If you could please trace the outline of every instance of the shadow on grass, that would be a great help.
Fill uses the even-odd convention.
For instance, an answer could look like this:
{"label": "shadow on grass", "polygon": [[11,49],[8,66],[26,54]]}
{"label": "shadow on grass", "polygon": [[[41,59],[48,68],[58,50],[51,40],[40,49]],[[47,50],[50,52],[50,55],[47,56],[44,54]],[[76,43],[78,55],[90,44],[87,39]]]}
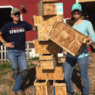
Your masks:
{"label": "shadow on grass", "polygon": [[[29,87],[34,85],[34,82],[36,78],[35,75],[36,77],[36,72],[35,68],[30,68],[32,69],[28,69],[28,73],[29,72],[27,77],[23,83],[22,86],[23,84],[24,90],[28,88],[29,88]],[[27,85],[26,83],[29,79],[29,83]]]}

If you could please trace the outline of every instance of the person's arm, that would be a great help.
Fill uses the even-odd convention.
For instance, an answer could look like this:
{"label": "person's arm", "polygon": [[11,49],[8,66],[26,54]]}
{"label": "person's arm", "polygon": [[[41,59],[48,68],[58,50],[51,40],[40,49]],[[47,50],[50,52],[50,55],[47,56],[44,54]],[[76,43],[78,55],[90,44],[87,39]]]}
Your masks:
{"label": "person's arm", "polygon": [[37,31],[37,30],[36,26],[32,26],[32,25],[25,21],[26,23],[26,31],[31,31],[29,30],[33,31]]}
{"label": "person's arm", "polygon": [[37,27],[36,26],[32,26],[32,31],[37,31]]}
{"label": "person's arm", "polygon": [[[11,42],[7,43],[7,41],[4,45],[10,48],[14,48],[14,44],[13,46],[14,42]],[[2,43],[6,42],[5,41],[2,36],[2,33],[0,31],[0,42]]]}
{"label": "person's arm", "polygon": [[88,20],[87,27],[88,33],[90,38],[88,38],[89,42],[88,40],[87,45],[91,45],[91,43],[95,43],[95,35],[93,27],[91,22],[89,21]]}

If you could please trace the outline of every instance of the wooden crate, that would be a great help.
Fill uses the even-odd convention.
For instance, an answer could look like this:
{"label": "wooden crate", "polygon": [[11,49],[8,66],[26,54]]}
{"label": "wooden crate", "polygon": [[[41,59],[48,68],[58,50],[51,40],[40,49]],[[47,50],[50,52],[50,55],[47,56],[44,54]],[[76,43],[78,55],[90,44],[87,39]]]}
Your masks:
{"label": "wooden crate", "polygon": [[56,21],[61,21],[62,23],[63,19],[63,16],[61,15],[57,15],[55,16],[33,16],[34,26],[53,26],[53,25],[56,19]]}
{"label": "wooden crate", "polygon": [[52,54],[48,55],[40,55],[39,57],[42,70],[53,70],[58,62],[58,59],[57,54]]}
{"label": "wooden crate", "polygon": [[45,60],[56,60],[58,56],[56,55],[58,54],[44,54],[39,56],[39,60],[42,60],[40,61]]}
{"label": "wooden crate", "polygon": [[67,95],[67,94],[66,83],[65,85],[64,81],[55,81],[54,79],[53,83],[54,95]]}
{"label": "wooden crate", "polygon": [[44,33],[46,33],[48,35],[52,28],[52,26],[39,26],[38,25],[37,30],[38,41],[48,41],[50,39],[48,37],[43,34]]}
{"label": "wooden crate", "polygon": [[35,95],[49,95],[50,84],[48,80],[43,81],[39,80],[36,79],[34,83],[34,87]]}
{"label": "wooden crate", "polygon": [[34,43],[33,41],[35,48],[35,53],[38,54],[51,54],[62,53],[62,48],[53,42],[51,41],[42,41],[34,40]]}
{"label": "wooden crate", "polygon": [[93,2],[94,1],[95,3],[95,0],[78,0],[79,3],[84,2]]}
{"label": "wooden crate", "polygon": [[42,2],[57,2],[57,0],[42,0]]}
{"label": "wooden crate", "polygon": [[[59,14],[63,14],[63,3],[44,3],[41,1],[37,4],[38,10],[38,15],[41,16],[55,15]],[[60,10],[61,13],[59,13]],[[60,5],[60,9],[59,7]]]}
{"label": "wooden crate", "polygon": [[54,25],[51,31],[47,37],[48,37],[54,42],[67,51],[73,55],[73,56],[78,55],[81,53],[86,45],[85,43],[86,43],[88,37],[83,34],[80,32],[76,30],[67,24],[66,24],[62,22],[63,23],[56,21],[55,21]]}
{"label": "wooden crate", "polygon": [[38,80],[63,80],[64,78],[63,68],[63,64],[60,64],[58,63],[54,70],[42,70],[41,66],[40,65],[40,64],[37,65],[36,70],[36,76]]}

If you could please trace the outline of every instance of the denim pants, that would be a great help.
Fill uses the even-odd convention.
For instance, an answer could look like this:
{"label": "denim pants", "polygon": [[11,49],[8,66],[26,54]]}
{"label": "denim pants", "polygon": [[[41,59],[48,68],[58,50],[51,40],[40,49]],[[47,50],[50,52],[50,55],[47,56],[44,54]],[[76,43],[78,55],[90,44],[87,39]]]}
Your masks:
{"label": "denim pants", "polygon": [[89,61],[89,56],[86,56],[82,58],[74,58],[66,57],[66,60],[64,70],[64,76],[68,91],[69,92],[74,93],[74,91],[72,81],[71,79],[75,64],[77,63],[79,68],[81,77],[83,81],[84,86],[83,90],[83,94],[85,95],[89,95],[90,79],[89,81],[88,71]]}
{"label": "denim pants", "polygon": [[[20,71],[26,69],[27,69],[27,62],[25,52],[22,50],[8,50],[7,53],[7,57],[11,64],[12,69],[15,68],[19,68],[20,66]],[[23,80],[21,78],[20,72],[17,78],[13,78],[15,79],[15,84],[13,88],[14,93],[15,92],[18,92],[22,90],[22,84]]]}

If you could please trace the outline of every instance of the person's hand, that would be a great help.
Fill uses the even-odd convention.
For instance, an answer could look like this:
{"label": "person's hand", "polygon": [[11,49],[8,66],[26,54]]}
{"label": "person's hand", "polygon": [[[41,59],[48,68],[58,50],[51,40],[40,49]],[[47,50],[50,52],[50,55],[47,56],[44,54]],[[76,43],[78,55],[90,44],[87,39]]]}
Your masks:
{"label": "person's hand", "polygon": [[13,46],[14,42],[8,42],[10,43],[5,43],[5,46],[10,48],[14,48],[14,44]]}
{"label": "person's hand", "polygon": [[32,30],[35,31],[37,31],[37,27],[35,26],[33,26]]}
{"label": "person's hand", "polygon": [[92,44],[92,39],[91,38],[87,38],[88,42],[87,40],[86,44],[88,46]]}

